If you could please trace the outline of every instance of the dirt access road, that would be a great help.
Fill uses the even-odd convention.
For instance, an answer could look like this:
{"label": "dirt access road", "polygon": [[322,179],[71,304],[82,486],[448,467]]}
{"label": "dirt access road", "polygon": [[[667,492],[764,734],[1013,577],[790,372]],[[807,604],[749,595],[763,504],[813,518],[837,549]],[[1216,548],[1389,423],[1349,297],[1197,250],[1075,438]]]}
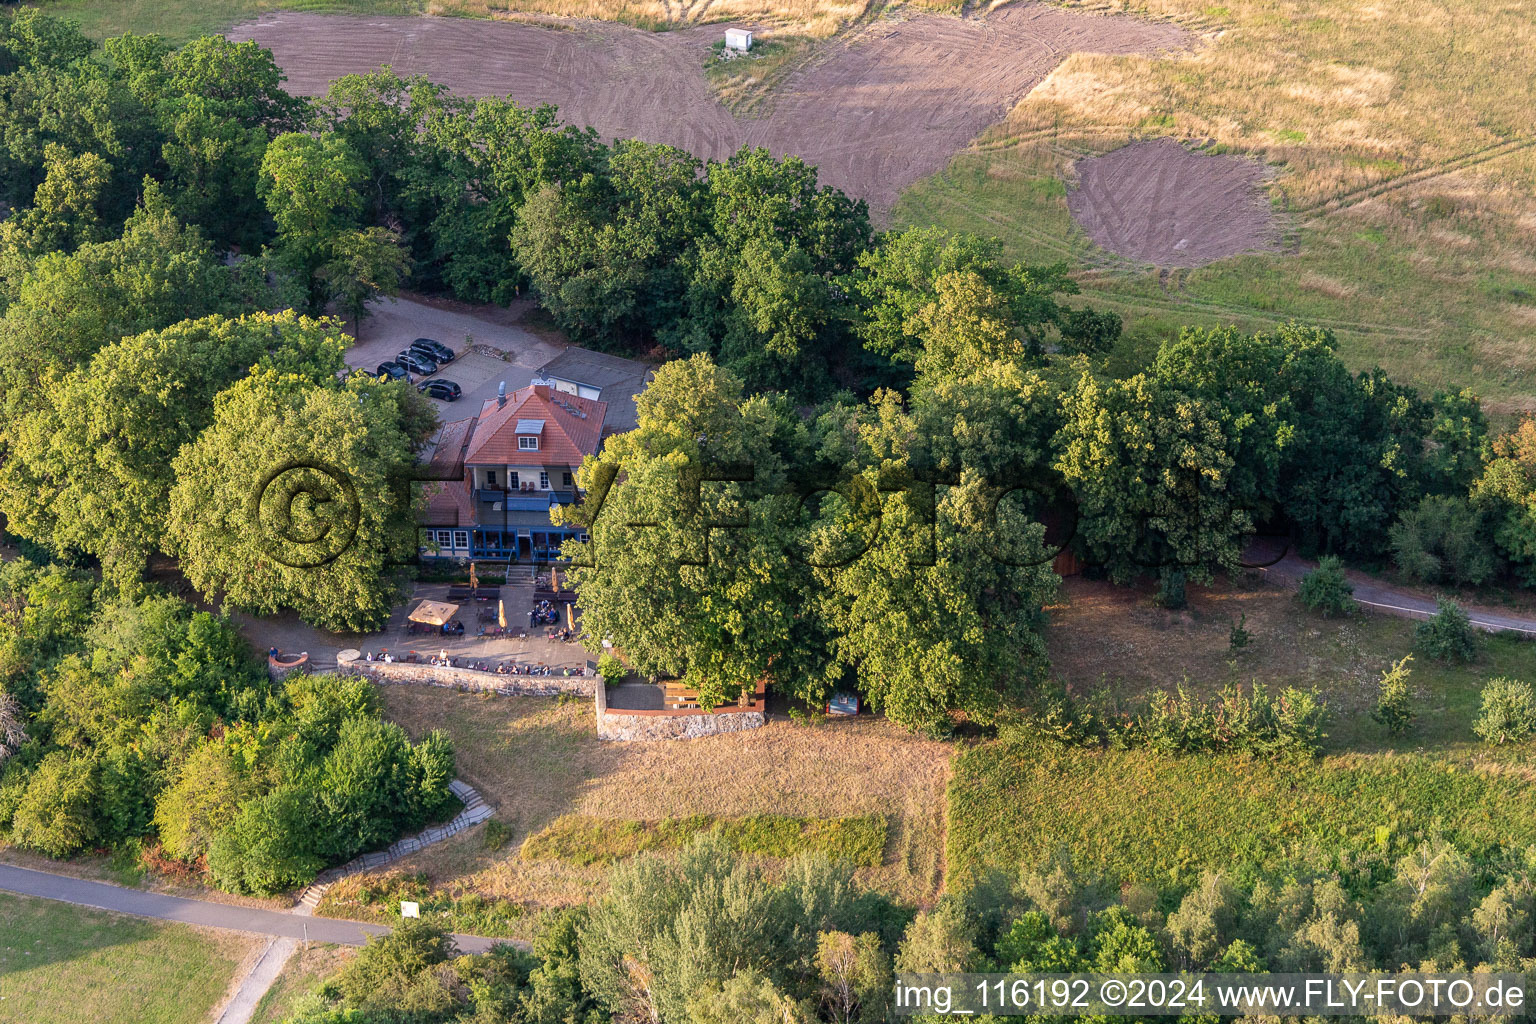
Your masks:
{"label": "dirt access road", "polygon": [[[1407,588],[1383,583],[1358,570],[1346,569],[1346,575],[1353,588],[1353,597],[1356,602],[1374,611],[1399,617],[1423,620],[1435,616],[1437,608],[1434,598]],[[1317,567],[1317,562],[1299,557],[1283,539],[1255,538],[1243,555],[1246,564],[1258,568],[1266,578],[1290,589],[1298,589],[1304,576]],[[1473,626],[1487,632],[1512,632],[1536,637],[1536,617],[1526,614],[1508,613],[1474,605],[1463,605]]]}
{"label": "dirt access road", "polygon": [[604,138],[634,138],[678,146],[706,159],[723,159],[744,145],[764,146],[777,155],[797,155],[820,168],[822,181],[868,201],[877,212],[887,210],[908,185],[939,170],[985,128],[995,123],[1072,53],[1131,54],[1185,51],[1193,37],[1175,25],[1072,12],[1025,0],[976,19],[925,14],[878,21],[823,45],[807,65],[792,73],[777,87],[763,117],[738,118],[716,99],[701,69],[724,24],[653,33],[597,21],[512,22],[422,17],[363,17],[282,12],[230,29],[230,39],[252,39],[272,50],[294,92],[322,95],[333,78],[390,64],[401,75],[421,73],[468,96],[509,96],[524,105],[555,103],[570,123],[594,126]]}

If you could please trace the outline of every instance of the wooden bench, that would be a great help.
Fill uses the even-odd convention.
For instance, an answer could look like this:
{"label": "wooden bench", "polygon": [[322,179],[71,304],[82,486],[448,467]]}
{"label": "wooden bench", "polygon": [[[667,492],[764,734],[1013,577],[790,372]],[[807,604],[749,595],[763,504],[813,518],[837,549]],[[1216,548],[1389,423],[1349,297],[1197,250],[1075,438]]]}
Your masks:
{"label": "wooden bench", "polygon": [[696,709],[700,707],[698,692],[688,687],[677,684],[667,684],[664,689],[664,703],[667,708],[675,710],[686,709]]}

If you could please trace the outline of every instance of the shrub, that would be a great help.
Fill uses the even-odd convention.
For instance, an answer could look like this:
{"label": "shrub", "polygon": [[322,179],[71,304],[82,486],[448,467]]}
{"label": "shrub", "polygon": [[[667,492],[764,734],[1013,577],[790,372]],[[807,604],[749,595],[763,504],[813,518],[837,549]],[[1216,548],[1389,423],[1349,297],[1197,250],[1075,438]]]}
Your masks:
{"label": "shrub", "polygon": [[94,810],[99,797],[99,774],[92,758],[87,755],[56,751],[44,757],[33,774],[14,812],[10,838],[16,845],[35,850],[56,858],[70,856],[86,848],[99,838],[101,826]]}
{"label": "shrub", "polygon": [[1256,754],[1315,753],[1320,747],[1328,714],[1327,705],[1313,692],[1290,688],[1273,697],[1259,682],[1246,691],[1236,684],[1228,684],[1213,702],[1194,697],[1182,684],[1172,693],[1156,690],[1139,712],[1128,712],[1106,705],[1097,697],[1081,704],[1059,694],[1043,710],[1032,723],[1036,732],[1071,745],[1093,745],[1105,742],[1122,749],[1145,747],[1169,753],[1188,754],[1204,752],[1241,751]]}
{"label": "shrub", "polygon": [[600,656],[597,663],[597,672],[603,680],[605,685],[614,685],[624,678],[626,670],[621,660],[610,651],[604,651]]}
{"label": "shrub", "polygon": [[1437,597],[1437,612],[1435,616],[1417,626],[1414,635],[1414,651],[1427,657],[1445,661],[1468,663],[1476,658],[1480,647],[1480,639],[1464,610],[1455,602],[1447,598]]}
{"label": "shrub", "polygon": [[403,920],[388,935],[370,937],[364,948],[337,974],[337,984],[347,1004],[363,1011],[363,1019],[442,1019],[455,1003],[448,981],[434,969],[456,955],[452,940],[444,929],[423,920]]}
{"label": "shrub", "polygon": [[1158,588],[1154,601],[1160,607],[1170,610],[1179,610],[1187,607],[1187,578],[1184,572],[1177,570],[1167,570],[1160,574]]}
{"label": "shrub", "polygon": [[494,818],[487,821],[482,837],[482,846],[485,850],[494,852],[503,849],[511,839],[513,834],[512,828],[500,819]]}
{"label": "shrub", "polygon": [[1369,714],[1392,735],[1402,735],[1410,729],[1416,716],[1413,710],[1413,694],[1409,690],[1409,664],[1414,657],[1410,654],[1382,673],[1376,694],[1376,709]]}
{"label": "shrub", "polygon": [[1239,651],[1245,648],[1251,643],[1252,635],[1246,628],[1246,613],[1240,615],[1240,620],[1232,625],[1229,635],[1229,648],[1234,651]]}
{"label": "shrub", "polygon": [[256,785],[240,773],[227,747],[218,743],[208,742],[197,748],[181,767],[174,784],[160,794],[156,804],[154,820],[165,852],[180,861],[195,861],[206,854],[215,835],[236,817],[241,803],[255,793]]}
{"label": "shrub", "polygon": [[1416,507],[1405,512],[1391,529],[1390,538],[1396,563],[1405,574],[1422,582],[1477,586],[1490,578],[1496,569],[1494,552],[1485,533],[1482,512],[1466,498],[1432,495],[1423,499]]}
{"label": "shrub", "polygon": [[1377,703],[1371,717],[1385,727],[1391,736],[1400,736],[1412,726],[1415,715],[1408,683],[1410,672],[1408,664],[1413,658],[1409,655],[1395,663],[1391,669],[1384,671],[1380,680]]}
{"label": "shrub", "polygon": [[1487,743],[1496,744],[1522,741],[1536,734],[1536,690],[1529,682],[1505,677],[1491,679],[1483,688],[1480,714],[1474,726],[1474,732]]}
{"label": "shrub", "polygon": [[1353,588],[1345,575],[1342,562],[1337,556],[1328,555],[1320,559],[1317,567],[1304,576],[1299,589],[1299,597],[1305,606],[1326,616],[1349,614],[1356,607],[1352,596]]}
{"label": "shrub", "polygon": [[231,892],[270,895],[308,883],[325,863],[312,849],[317,799],[314,793],[296,786],[285,786],[246,802],[232,824],[218,833],[208,852],[208,869],[214,884]]}

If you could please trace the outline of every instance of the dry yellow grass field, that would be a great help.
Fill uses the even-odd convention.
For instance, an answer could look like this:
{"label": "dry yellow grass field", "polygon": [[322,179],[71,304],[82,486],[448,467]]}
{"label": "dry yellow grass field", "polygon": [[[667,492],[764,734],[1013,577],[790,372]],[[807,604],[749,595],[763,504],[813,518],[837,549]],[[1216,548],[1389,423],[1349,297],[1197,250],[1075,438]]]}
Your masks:
{"label": "dry yellow grass field", "polygon": [[454,887],[542,907],[577,904],[602,891],[605,867],[582,868],[555,861],[526,862],[518,853],[523,840],[565,813],[624,820],[656,820],[704,814],[726,817],[771,813],[821,818],[876,813],[887,815],[890,828],[882,867],[859,870],[864,881],[906,902],[925,905],[937,896],[943,881],[943,806],[952,746],[910,735],[874,718],[804,725],[777,718],[761,730],[680,742],[604,743],[595,739],[590,704],[538,698],[482,697],[433,688],[382,687],[387,714],[414,734],[441,727],[455,740],[460,776],[476,786],[514,833],[502,851],[485,852],[477,830],[391,867],[407,872],[422,871]]}

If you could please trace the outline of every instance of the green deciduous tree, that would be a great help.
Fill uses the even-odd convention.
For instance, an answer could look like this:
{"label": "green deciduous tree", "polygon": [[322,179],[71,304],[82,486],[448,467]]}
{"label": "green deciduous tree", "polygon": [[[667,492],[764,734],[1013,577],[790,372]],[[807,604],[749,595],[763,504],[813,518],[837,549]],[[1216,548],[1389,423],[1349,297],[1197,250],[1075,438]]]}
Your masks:
{"label": "green deciduous tree", "polygon": [[1447,583],[1459,586],[1477,586],[1487,581],[1495,572],[1497,561],[1493,544],[1484,523],[1485,506],[1458,496],[1429,495],[1402,514],[1389,532],[1394,558],[1399,568],[1410,577],[1423,583]]}
{"label": "green deciduous tree", "polygon": [[[783,405],[763,398],[743,399],[740,381],[702,355],[665,365],[638,400],[639,429],[609,438],[600,456],[583,465],[578,481],[591,491],[603,474],[624,475],[603,498],[565,511],[574,523],[594,515],[591,546],[570,548],[590,565],[572,567],[570,581],[583,595],[584,628],[590,637],[612,640],[638,672],[654,675],[685,676],[710,705],[731,701],[766,677],[796,693],[824,693],[828,653],[820,621],[806,605],[811,582],[809,567],[790,557],[790,535],[797,511],[793,496],[784,494],[786,463],[804,442],[803,431]],[[714,480],[710,477],[738,475],[745,468],[748,480]]]}
{"label": "green deciduous tree", "polygon": [[1474,488],[1475,498],[1488,510],[1493,523],[1494,538],[1501,554],[1508,560],[1525,586],[1536,586],[1536,420],[1526,419],[1514,431],[1495,440],[1492,445],[1492,456]]}
{"label": "green deciduous tree", "polygon": [[1221,403],[1184,392],[1145,374],[1122,380],[1103,381],[1086,372],[1064,398],[1066,421],[1058,435],[1056,467],[1078,500],[1078,535],[1092,560],[1106,565],[1115,579],[1126,580],[1145,573],[1182,573],[1194,581],[1207,582],[1215,571],[1235,569],[1253,525],[1254,498],[1237,458],[1243,447],[1236,419]]}
{"label": "green deciduous tree", "polygon": [[887,236],[860,255],[852,286],[864,303],[864,312],[855,329],[872,355],[889,361],[886,380],[902,383],[899,367],[927,367],[928,374],[960,374],[986,359],[1039,359],[1051,343],[1068,353],[1106,352],[1120,335],[1120,320],[1115,314],[1064,308],[1055,297],[1078,291],[1061,266],[1035,267],[1005,262],[999,241],[963,234],[950,235],[937,228],[916,228]]}
{"label": "green deciduous tree", "polygon": [[[401,384],[353,377],[343,386],[328,378],[266,370],[242,381],[218,396],[211,425],[176,457],[168,517],[169,542],[189,580],[203,592],[267,615],[289,607],[314,624],[335,630],[373,628],[383,623],[398,592],[388,566],[390,553],[410,550],[414,536],[414,509],[403,485],[431,422],[421,420],[418,395]],[[301,330],[327,329],[298,320]]]}
{"label": "green deciduous tree", "polygon": [[100,791],[100,781],[94,755],[87,753],[70,753],[61,750],[48,754],[31,775],[11,821],[10,838],[16,845],[56,857],[66,857],[78,853],[96,841],[101,832],[95,805]]}
{"label": "green deciduous tree", "polygon": [[261,166],[260,191],[277,226],[279,260],[306,282],[309,290],[308,313],[319,314],[327,297],[318,271],[331,258],[338,237],[357,231],[363,203],[362,188],[366,167],[340,136],[288,133],[274,138],[266,150]]}
{"label": "green deciduous tree", "polygon": [[194,863],[206,855],[216,835],[235,820],[242,803],[257,792],[257,782],[241,771],[229,749],[216,741],[201,744],[178,770],[175,782],[159,795],[155,805],[154,822],[163,847],[170,856]]}
{"label": "green deciduous tree", "polygon": [[22,7],[0,14],[0,75],[8,75],[23,67],[65,67],[90,54],[95,46],[81,31],[77,23],[48,14],[39,8]]}
{"label": "green deciduous tree", "polygon": [[71,253],[52,253],[31,262],[19,276],[4,283],[9,303],[0,322],[0,407],[5,413],[0,429],[9,429],[27,411],[40,407],[60,376],[86,364],[99,349],[123,338],[214,313],[235,314],[269,297],[258,267],[251,265],[226,266],[217,260],[208,242],[196,228],[186,226],[171,213],[157,188],[146,188],[143,207],[126,222],[121,238],[87,245]]}
{"label": "green deciduous tree", "polygon": [[833,931],[819,933],[815,962],[821,985],[822,1003],[832,1019],[840,1024],[851,1024],[855,1021],[877,1021],[883,1018],[892,981],[890,961],[877,934],[870,931],[857,936]]}
{"label": "green deciduous tree", "polygon": [[833,376],[847,367],[856,350],[841,313],[846,302],[837,281],[852,270],[859,253],[869,244],[870,230],[866,205],[818,183],[815,170],[794,157],[776,160],[765,149],[743,149],[726,161],[708,164],[704,199],[709,229],[682,259],[688,279],[679,318],[660,334],[662,342],[679,351],[711,354],[743,378],[751,389],[784,389],[811,396],[827,393]]}
{"label": "green deciduous tree", "polygon": [[373,227],[337,235],[331,242],[327,259],[315,272],[332,298],[353,323],[354,332],[360,336],[362,321],[370,301],[377,297],[396,295],[409,272],[410,261],[396,234],[383,228]]}
{"label": "green deciduous tree", "polygon": [[210,845],[207,856],[209,875],[216,885],[231,892],[268,895],[306,884],[324,866],[325,860],[313,850],[314,829],[317,822],[313,792],[290,784],[244,802],[232,823],[219,831]]}
{"label": "green deciduous tree", "polygon": [[603,174],[590,174],[564,185],[545,185],[522,205],[512,237],[513,250],[544,305],[575,338],[602,346],[633,346],[648,343],[679,311],[686,276],[678,260],[706,228],[701,164],[694,156],[676,148],[627,140],[615,144]]}
{"label": "green deciduous tree", "polygon": [[48,404],[15,424],[8,462],[0,469],[0,504],[16,532],[59,548],[86,551],[100,558],[107,578],[121,589],[135,586],[149,554],[161,546],[167,525],[167,505],[174,479],[172,462],[182,446],[192,441],[212,422],[215,396],[259,364],[294,365],[309,361],[337,364],[343,340],[325,325],[292,317],[255,314],[236,320],[215,316],[133,336],[105,346],[86,365],[62,378],[47,397]]}

